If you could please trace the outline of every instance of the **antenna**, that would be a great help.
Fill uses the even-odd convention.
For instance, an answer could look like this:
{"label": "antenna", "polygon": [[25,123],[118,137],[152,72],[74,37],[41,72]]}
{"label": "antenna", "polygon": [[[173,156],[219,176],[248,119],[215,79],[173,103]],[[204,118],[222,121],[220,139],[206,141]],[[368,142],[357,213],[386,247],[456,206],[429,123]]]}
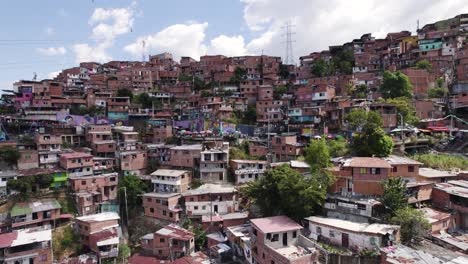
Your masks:
{"label": "antenna", "polygon": [[32,77],[33,81],[35,81],[37,80],[37,74],[35,71],[33,74],[33,79]]}
{"label": "antenna", "polygon": [[143,40],[141,41],[142,47],[142,60],[144,63],[145,59],[145,47],[146,43],[145,40]]}
{"label": "antenna", "polygon": [[285,53],[285,59],[284,63],[287,64],[295,64],[293,54],[293,50],[292,43],[296,41],[292,39],[292,35],[297,34],[291,30],[296,25],[292,25],[290,21],[289,20],[283,28],[285,28],[286,34],[285,32],[286,39],[285,44],[286,42]]}

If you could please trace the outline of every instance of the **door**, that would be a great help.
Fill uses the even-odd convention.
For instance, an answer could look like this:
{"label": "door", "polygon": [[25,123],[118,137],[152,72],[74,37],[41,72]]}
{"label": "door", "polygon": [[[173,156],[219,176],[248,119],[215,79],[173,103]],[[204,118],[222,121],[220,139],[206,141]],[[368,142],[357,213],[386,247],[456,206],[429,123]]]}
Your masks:
{"label": "door", "polygon": [[288,244],[288,243],[287,239],[288,241],[287,237],[288,233],[283,233],[282,240],[283,240],[282,243],[283,241],[283,246],[287,246]]}
{"label": "door", "polygon": [[349,244],[349,235],[345,233],[342,233],[342,247],[347,248],[348,248]]}
{"label": "door", "polygon": [[214,212],[217,213],[218,211],[218,205],[214,205]]}

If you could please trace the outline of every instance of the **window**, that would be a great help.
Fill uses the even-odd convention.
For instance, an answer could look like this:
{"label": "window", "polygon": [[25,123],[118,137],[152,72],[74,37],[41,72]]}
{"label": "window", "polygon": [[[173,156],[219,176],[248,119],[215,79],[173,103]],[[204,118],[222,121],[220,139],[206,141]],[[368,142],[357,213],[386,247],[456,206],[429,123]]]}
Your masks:
{"label": "window", "polygon": [[367,169],[365,168],[360,168],[360,174],[366,174],[367,173]]}
{"label": "window", "polygon": [[321,234],[322,232],[321,227],[316,227],[316,232],[317,234]]}
{"label": "window", "polygon": [[163,210],[162,212],[163,216],[166,216],[167,213],[166,210]]}
{"label": "window", "polygon": [[375,175],[380,174],[380,168],[371,168],[371,174]]}
{"label": "window", "polygon": [[362,204],[357,204],[357,208],[360,210],[366,210],[366,205]]}
{"label": "window", "polygon": [[266,236],[266,238],[270,240],[271,238],[271,233],[267,233]]}
{"label": "window", "polygon": [[271,240],[272,242],[279,241],[279,234],[274,234]]}
{"label": "window", "polygon": [[393,173],[394,172],[397,172],[398,171],[396,166],[392,168]]}
{"label": "window", "polygon": [[164,238],[160,238],[160,242],[163,243],[165,242],[165,239]]}
{"label": "window", "polygon": [[206,210],[206,206],[202,206],[202,210]]}
{"label": "window", "polygon": [[198,210],[198,206],[194,206],[194,210]]}
{"label": "window", "polygon": [[86,185],[86,181],[81,181],[81,185]]}
{"label": "window", "polygon": [[331,237],[335,237],[335,234],[333,230],[330,230],[329,233],[330,238]]}
{"label": "window", "polygon": [[150,213],[154,213],[154,208],[150,208]]}
{"label": "window", "polygon": [[408,165],[408,172],[414,172],[414,166],[410,165],[409,167]]}
{"label": "window", "polygon": [[293,231],[293,236],[292,234],[293,238],[295,238],[297,237],[297,231]]}

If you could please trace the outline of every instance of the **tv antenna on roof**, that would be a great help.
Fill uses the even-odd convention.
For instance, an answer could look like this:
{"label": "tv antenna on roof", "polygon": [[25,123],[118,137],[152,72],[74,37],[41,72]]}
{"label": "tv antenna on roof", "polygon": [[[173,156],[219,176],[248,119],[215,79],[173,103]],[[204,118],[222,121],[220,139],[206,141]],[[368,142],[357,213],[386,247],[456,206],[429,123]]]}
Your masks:
{"label": "tv antenna on roof", "polygon": [[286,43],[285,52],[285,59],[284,63],[287,64],[292,65],[290,64],[295,64],[293,54],[293,42],[295,42],[295,40],[293,40],[292,35],[297,34],[291,30],[293,29],[291,28],[295,27],[289,20],[284,27],[286,32],[284,35],[286,36],[286,41],[283,42]]}

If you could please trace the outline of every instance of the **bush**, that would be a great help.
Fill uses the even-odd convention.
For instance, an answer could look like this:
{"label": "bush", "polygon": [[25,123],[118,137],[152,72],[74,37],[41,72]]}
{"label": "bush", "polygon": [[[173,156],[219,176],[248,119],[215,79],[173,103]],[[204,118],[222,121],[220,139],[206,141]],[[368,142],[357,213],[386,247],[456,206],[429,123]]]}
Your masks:
{"label": "bush", "polygon": [[425,166],[437,169],[450,170],[454,168],[458,168],[464,170],[468,169],[468,160],[464,157],[445,154],[416,154],[412,158],[418,161],[423,163]]}

